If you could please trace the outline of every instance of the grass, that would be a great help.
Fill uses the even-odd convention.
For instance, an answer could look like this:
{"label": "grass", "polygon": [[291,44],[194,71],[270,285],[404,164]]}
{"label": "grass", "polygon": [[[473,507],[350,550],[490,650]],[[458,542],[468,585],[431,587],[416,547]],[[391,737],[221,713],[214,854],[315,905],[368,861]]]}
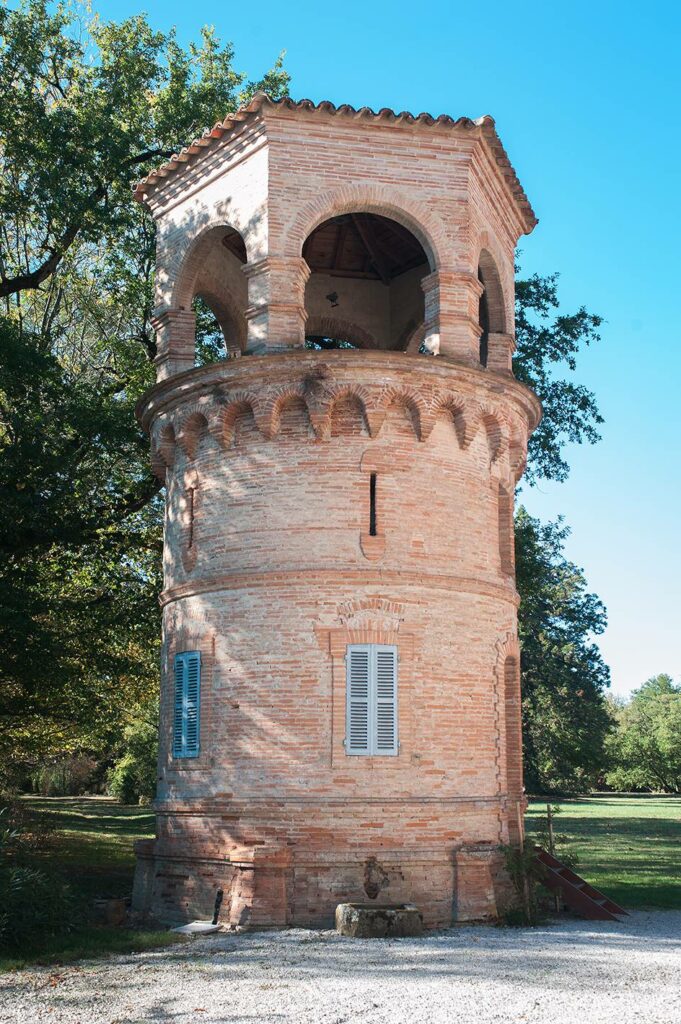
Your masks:
{"label": "grass", "polygon": [[107,798],[91,797],[87,798],[24,798],[29,811],[49,821],[56,828],[44,849],[32,851],[28,860],[31,866],[43,869],[52,876],[58,876],[69,884],[82,909],[83,925],[68,934],[47,938],[44,943],[17,956],[0,958],[0,971],[15,970],[32,963],[65,963],[86,957],[141,951],[181,940],[167,931],[149,931],[93,926],[87,920],[87,912],[95,897],[125,897],[131,894],[135,860],[133,844],[136,839],[150,837],[154,835],[154,814],[147,808],[121,805]]}
{"label": "grass", "polygon": [[84,959],[92,959],[116,953],[140,952],[185,941],[182,937],[166,931],[151,931],[89,926],[62,936],[55,936],[46,940],[40,947],[26,951],[21,955],[10,957],[0,957],[0,973],[21,970],[32,965],[62,965]]}
{"label": "grass", "polygon": [[103,797],[25,798],[24,802],[32,813],[38,814],[56,828],[54,839],[45,850],[34,851],[32,865],[56,872],[73,887],[75,893],[86,898],[127,896],[131,894],[135,861],[133,846],[135,840],[154,836],[154,814],[149,808],[120,805],[116,801]]}
{"label": "grass", "polygon": [[[681,798],[606,794],[561,801],[562,812],[556,818],[556,831],[569,837],[568,849],[579,857],[578,871],[593,884],[628,909],[649,908],[681,909]],[[46,848],[32,853],[30,863],[66,880],[85,909],[96,896],[128,896],[132,889],[135,839],[153,836],[154,814],[147,808],[122,806],[104,797],[84,798],[25,798],[30,811],[49,819],[56,828]],[[83,914],[84,926],[68,935],[47,939],[44,944],[20,957],[0,959],[0,970],[18,969],[31,963],[60,964],[87,957],[139,951],[169,944],[179,938],[164,932],[92,927]],[[545,810],[545,801],[533,800],[528,811],[527,826],[530,835]]]}
{"label": "grass", "polygon": [[[580,859],[576,870],[596,887],[627,909],[681,909],[681,798],[651,795],[596,794],[591,796],[560,801],[561,811],[555,821],[555,831],[568,837],[566,848]],[[546,801],[531,800],[527,820],[528,836],[536,830],[538,818],[545,814]]]}

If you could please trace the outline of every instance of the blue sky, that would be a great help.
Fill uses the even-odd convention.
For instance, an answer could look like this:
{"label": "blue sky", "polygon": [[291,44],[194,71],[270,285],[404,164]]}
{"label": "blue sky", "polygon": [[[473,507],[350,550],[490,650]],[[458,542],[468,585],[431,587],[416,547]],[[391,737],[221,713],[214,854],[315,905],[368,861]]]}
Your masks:
{"label": "blue sky", "polygon": [[624,694],[656,672],[667,671],[681,680],[680,616],[681,612],[681,401],[681,317],[678,282],[681,267],[681,115],[681,6],[671,3],[496,3],[356,3],[223,3],[207,0],[196,6],[175,0],[107,0],[95,6],[104,17],[118,18],[145,10],[156,29],[176,27],[183,43],[196,36],[200,24],[213,24],[221,38],[235,43],[237,66],[256,78],[284,48],[293,97],[475,117],[490,112],[540,221],[532,236],[521,240],[523,271],[561,272],[560,294],[566,311],[582,304],[606,317],[601,344],[582,356],[576,378],[596,391],[605,420],[601,444],[569,451],[572,473],[567,483],[525,489],[522,497],[531,512],[547,519],[563,512],[573,531],[567,548],[609,610],[609,626],[600,646],[612,670],[613,692]]}

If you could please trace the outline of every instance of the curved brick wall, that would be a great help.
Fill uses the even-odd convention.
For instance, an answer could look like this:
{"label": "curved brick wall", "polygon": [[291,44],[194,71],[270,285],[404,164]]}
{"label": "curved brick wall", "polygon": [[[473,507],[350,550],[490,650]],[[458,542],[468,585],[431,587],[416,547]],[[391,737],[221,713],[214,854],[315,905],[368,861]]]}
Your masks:
{"label": "curved brick wall", "polygon": [[[169,919],[209,915],[217,886],[225,889],[225,917],[237,924],[329,923],[337,902],[355,899],[418,903],[431,927],[491,912],[502,890],[495,845],[515,837],[522,792],[516,606],[512,553],[512,494],[524,464],[527,437],[540,415],[536,398],[508,375],[470,369],[440,359],[381,352],[297,352],[288,355],[239,359],[182,374],[155,387],[141,404],[141,418],[151,433],[154,466],[167,482],[163,668],[158,837],[138,875],[137,904]],[[345,754],[345,647],[354,642],[395,643],[399,649],[399,756],[351,758]],[[200,757],[180,762],[170,756],[173,654],[200,648],[203,660]],[[377,536],[369,536],[369,478],[377,476]]]}

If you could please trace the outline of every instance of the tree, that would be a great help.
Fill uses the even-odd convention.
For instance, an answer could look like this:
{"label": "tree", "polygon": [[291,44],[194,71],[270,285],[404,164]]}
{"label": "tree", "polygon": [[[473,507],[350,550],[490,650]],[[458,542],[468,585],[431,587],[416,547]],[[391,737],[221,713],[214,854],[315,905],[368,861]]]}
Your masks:
{"label": "tree", "polygon": [[611,766],[606,777],[609,785],[618,790],[641,790],[681,794],[681,685],[675,684],[669,675],[661,674],[651,678],[633,693],[629,701],[615,706],[616,729],[608,744]]}
{"label": "tree", "polygon": [[603,422],[593,393],[583,386],[568,380],[556,378],[555,371],[562,367],[575,371],[579,348],[601,340],[597,330],[603,322],[600,316],[590,313],[583,307],[571,314],[552,315],[559,307],[557,289],[558,275],[535,276],[516,282],[516,353],[512,364],[516,378],[529,385],[540,397],[543,407],[542,421],[530,440],[528,452],[527,482],[534,483],[541,479],[565,480],[570,472],[563,451],[566,442],[595,443],[601,438],[596,427]]}
{"label": "tree", "polygon": [[[83,7],[25,0],[14,10],[0,2],[0,321],[0,614],[1,714],[0,759],[17,763],[83,747],[108,758],[136,710],[153,698],[157,685],[162,497],[148,466],[148,442],[134,421],[134,402],[153,381],[154,338],[151,323],[155,238],[153,221],[131,197],[130,185],[260,88],[277,97],[287,92],[288,78],[279,59],[258,83],[235,71],[233,50],[205,28],[198,43],[183,50],[173,35],[153,32],[143,15],[112,24],[91,17]],[[562,449],[566,440],[595,441],[600,418],[591,393],[556,375],[562,364],[573,370],[579,346],[596,340],[600,318],[586,312],[551,317],[557,308],[556,275],[518,282],[516,375],[537,389],[545,408],[544,422],[530,444],[528,478],[563,479],[568,471]],[[213,319],[199,301],[199,357],[214,360],[221,344]],[[553,677],[534,658],[532,688],[549,702]],[[550,595],[552,563],[544,560],[544,585]],[[562,699],[558,690],[551,712],[557,721]],[[519,563],[528,539],[519,531]],[[534,716],[534,743],[538,747],[539,717]]]}
{"label": "tree", "polygon": [[[604,698],[610,675],[593,640],[607,625],[604,606],[587,588],[583,572],[564,558],[564,543],[569,531],[562,522],[542,524],[520,507],[516,517],[517,586],[521,599],[519,614],[523,700],[525,779],[529,791],[573,791],[590,787],[602,771],[605,760],[604,748],[611,721]],[[558,313],[557,274],[542,277],[538,275],[516,282],[516,353],[513,366],[516,377],[531,386],[543,401],[543,420],[529,442],[526,479],[531,486],[542,479],[565,480],[570,470],[564,452],[565,442],[594,443],[599,439],[597,427],[602,421],[593,393],[559,374],[562,368],[574,372],[580,347],[599,341],[598,329],[603,319],[581,308],[572,314]]]}
{"label": "tree", "polygon": [[568,531],[562,522],[542,524],[520,507],[516,516],[517,580],[522,599],[519,611],[519,631],[523,696],[523,721],[526,788],[531,792],[582,791],[594,784],[605,763],[604,745],[611,724],[603,693],[609,682],[609,672],[592,638],[603,631],[606,622],[604,608],[596,596],[588,591],[582,570],[564,558],[563,550]]}
{"label": "tree", "polygon": [[155,241],[153,222],[132,198],[130,184],[261,88],[280,96],[289,82],[280,58],[260,82],[250,82],[234,69],[232,46],[222,46],[212,30],[203,29],[199,43],[182,50],[173,35],[153,32],[142,15],[111,24],[90,16],[84,7],[26,0],[16,9],[0,5],[0,330],[0,621],[0,716],[0,757],[5,767],[84,747],[103,753],[115,746],[136,708],[153,698],[157,685],[162,500],[159,483],[149,471],[148,442],[134,420],[134,404],[152,382],[155,344],[151,327]]}

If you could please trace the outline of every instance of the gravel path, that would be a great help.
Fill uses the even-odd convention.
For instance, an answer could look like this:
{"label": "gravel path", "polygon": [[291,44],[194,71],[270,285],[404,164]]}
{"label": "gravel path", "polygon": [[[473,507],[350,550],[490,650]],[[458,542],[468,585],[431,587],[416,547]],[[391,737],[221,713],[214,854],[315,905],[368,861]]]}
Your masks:
{"label": "gravel path", "polygon": [[342,1024],[361,1020],[365,1024],[451,1024],[488,1024],[506,1022],[544,1024],[681,1024],[681,912],[636,913],[619,925],[571,921],[530,930],[464,927],[413,939],[387,941],[342,939],[331,932],[296,930],[199,938],[181,946],[61,968],[41,968],[0,976],[0,1023],[131,1024],[142,1022],[229,1024],[291,1022],[302,1024]]}

